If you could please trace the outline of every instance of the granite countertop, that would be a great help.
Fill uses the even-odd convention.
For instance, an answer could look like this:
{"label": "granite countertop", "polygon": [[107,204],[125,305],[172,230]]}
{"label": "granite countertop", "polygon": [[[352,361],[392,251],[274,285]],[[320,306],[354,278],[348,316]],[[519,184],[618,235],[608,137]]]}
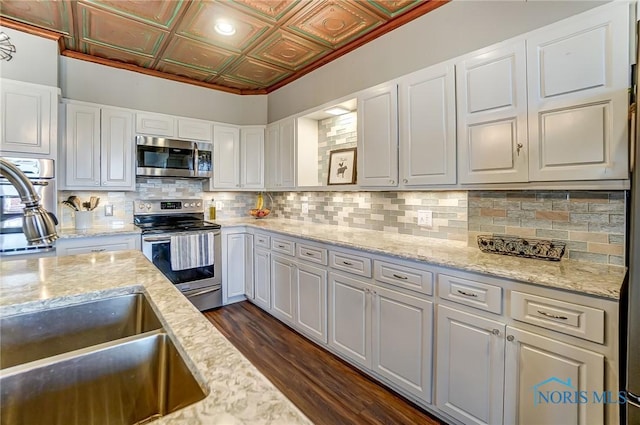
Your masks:
{"label": "granite countertop", "polygon": [[141,234],[141,230],[136,226],[132,224],[124,224],[120,225],[113,225],[109,226],[103,225],[95,225],[87,229],[77,229],[74,227],[65,227],[57,228],[57,232],[60,239],[91,237],[102,236],[108,236],[130,234]]}
{"label": "granite countertop", "polygon": [[274,218],[259,219],[246,218],[215,220],[224,227],[243,226],[280,233],[284,235],[366,251],[371,253],[387,255],[403,259],[422,261],[437,266],[443,266],[471,272],[476,272],[538,285],[616,300],[620,299],[620,291],[626,272],[626,267],[595,264],[564,259],[558,262],[540,260],[485,253],[474,247],[468,247],[465,242],[453,241],[341,226],[309,223],[295,220]]}
{"label": "granite countertop", "polygon": [[246,359],[139,251],[122,251],[118,252],[8,261],[0,262],[0,316],[54,307],[122,294],[144,291],[161,314],[166,330],[174,339],[195,376],[208,393],[205,399],[154,421],[159,424],[204,424],[208,425],[227,424],[312,424],[309,420]]}

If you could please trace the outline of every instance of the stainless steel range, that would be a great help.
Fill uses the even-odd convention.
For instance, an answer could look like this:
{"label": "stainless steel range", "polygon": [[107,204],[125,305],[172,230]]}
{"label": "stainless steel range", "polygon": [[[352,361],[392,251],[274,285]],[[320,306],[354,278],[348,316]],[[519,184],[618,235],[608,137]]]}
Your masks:
{"label": "stainless steel range", "polygon": [[142,230],[142,249],[145,256],[201,311],[222,306],[221,275],[221,238],[220,225],[204,221],[204,202],[200,199],[183,199],[179,200],[134,200],[134,224]]}

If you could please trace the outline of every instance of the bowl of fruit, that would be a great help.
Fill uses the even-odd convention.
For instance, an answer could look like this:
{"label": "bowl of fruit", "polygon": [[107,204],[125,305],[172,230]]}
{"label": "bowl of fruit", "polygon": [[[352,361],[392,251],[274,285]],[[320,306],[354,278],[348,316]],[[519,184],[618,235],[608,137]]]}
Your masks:
{"label": "bowl of fruit", "polygon": [[256,218],[263,218],[269,215],[271,211],[270,209],[264,206],[264,198],[261,192],[257,197],[257,200],[255,208],[254,208],[249,211],[250,215]]}

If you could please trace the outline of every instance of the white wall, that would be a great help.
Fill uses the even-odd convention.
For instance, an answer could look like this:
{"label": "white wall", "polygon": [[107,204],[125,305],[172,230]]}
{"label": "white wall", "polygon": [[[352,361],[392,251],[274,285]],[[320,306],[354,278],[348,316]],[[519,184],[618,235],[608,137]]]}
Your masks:
{"label": "white wall", "polygon": [[361,90],[443,61],[521,34],[605,3],[593,1],[572,1],[453,1],[357,49],[268,95],[268,121],[272,122],[331,101]]}
{"label": "white wall", "polygon": [[4,60],[0,61],[0,77],[5,78],[56,87],[58,86],[58,45],[56,41],[14,30],[6,27],[0,26],[0,31],[6,33],[10,38],[10,42],[16,47],[16,51],[10,61]]}
{"label": "white wall", "polygon": [[242,125],[251,124],[267,124],[267,96],[242,96],[155,77],[131,71],[115,68],[61,56],[60,61],[60,86],[64,98],[135,109]]}

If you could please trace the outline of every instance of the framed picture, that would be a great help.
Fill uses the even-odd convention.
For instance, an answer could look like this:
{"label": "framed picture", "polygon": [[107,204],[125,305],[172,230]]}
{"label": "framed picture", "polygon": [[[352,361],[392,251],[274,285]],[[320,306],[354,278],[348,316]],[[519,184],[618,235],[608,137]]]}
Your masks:
{"label": "framed picture", "polygon": [[330,151],[329,162],[328,185],[355,184],[356,182],[356,148],[349,148],[345,149]]}

